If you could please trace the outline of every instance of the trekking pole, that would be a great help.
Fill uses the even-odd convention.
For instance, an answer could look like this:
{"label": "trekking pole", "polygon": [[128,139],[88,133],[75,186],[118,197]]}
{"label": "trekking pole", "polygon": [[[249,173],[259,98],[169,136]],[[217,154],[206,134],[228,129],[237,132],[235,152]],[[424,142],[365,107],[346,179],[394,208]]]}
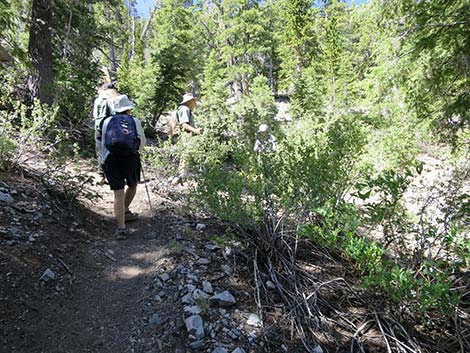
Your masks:
{"label": "trekking pole", "polygon": [[146,178],[143,165],[141,163],[141,169],[142,175],[144,179],[144,183],[148,200],[149,205],[151,214],[153,218],[155,216],[152,205],[148,189]]}
{"label": "trekking pole", "polygon": [[[152,219],[152,222],[153,224],[156,218],[156,213],[154,213],[154,210],[152,205],[148,188],[145,176],[145,174],[143,166],[141,166],[141,170],[144,181],[146,191],[149,205]],[[157,231],[160,233],[164,234],[166,227],[165,221],[163,218],[163,222],[159,223],[157,226],[159,230]]]}

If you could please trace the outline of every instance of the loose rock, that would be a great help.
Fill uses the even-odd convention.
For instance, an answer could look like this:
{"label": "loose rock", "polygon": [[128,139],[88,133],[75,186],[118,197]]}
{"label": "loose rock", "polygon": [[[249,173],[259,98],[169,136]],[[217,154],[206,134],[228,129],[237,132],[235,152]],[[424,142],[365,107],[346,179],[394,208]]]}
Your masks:
{"label": "loose rock", "polygon": [[223,265],[222,265],[221,269],[226,273],[224,274],[230,275],[232,272],[232,270],[230,266],[225,264]]}
{"label": "loose rock", "polygon": [[188,293],[181,298],[182,303],[185,304],[190,304],[194,301],[193,300],[192,292],[191,292],[189,293]]}
{"label": "loose rock", "polygon": [[170,278],[169,274],[165,273],[161,274],[160,273],[159,277],[163,282],[167,282]]}
{"label": "loose rock", "polygon": [[195,336],[198,340],[202,339],[204,336],[204,331],[203,322],[201,316],[197,315],[192,315],[185,320],[186,328],[188,332],[188,334]]}
{"label": "loose rock", "polygon": [[202,286],[203,284],[203,291],[209,294],[212,294],[213,293],[213,289],[211,283],[207,281],[203,281]]}
{"label": "loose rock", "polygon": [[6,203],[12,203],[13,201],[13,199],[11,195],[6,193],[0,192],[0,201],[2,201]]}
{"label": "loose rock", "polygon": [[198,340],[190,343],[190,348],[194,350],[198,349],[202,347],[204,343],[204,340],[200,339],[202,340]]}
{"label": "loose rock", "polygon": [[189,314],[193,315],[197,315],[201,313],[201,311],[202,311],[200,307],[196,305],[192,306],[185,306],[183,310]]}
{"label": "loose rock", "polygon": [[202,265],[208,265],[210,262],[210,260],[205,258],[200,258],[197,260],[197,264]]}
{"label": "loose rock", "polygon": [[238,347],[233,351],[231,352],[233,353],[246,353],[244,349]]}
{"label": "loose rock", "polygon": [[209,295],[203,291],[199,289],[195,289],[192,295],[194,300],[197,300],[201,298],[206,300],[207,299],[209,298]]}
{"label": "loose rock", "polygon": [[40,280],[45,281],[43,282],[48,282],[56,279],[56,274],[50,269],[48,267],[40,278]]}
{"label": "loose rock", "polygon": [[230,292],[226,291],[219,293],[211,297],[210,300],[220,306],[224,307],[228,307],[236,304],[236,300]]}
{"label": "loose rock", "polygon": [[206,227],[206,225],[202,223],[198,223],[196,226],[196,230],[201,231],[205,229]]}
{"label": "loose rock", "polygon": [[224,348],[220,347],[216,347],[212,352],[213,353],[228,353],[228,351]]}
{"label": "loose rock", "polygon": [[248,321],[247,319],[247,324],[251,326],[257,327],[261,327],[262,325],[261,319],[260,318],[257,314],[251,313],[249,316]]}
{"label": "loose rock", "polygon": [[158,314],[154,314],[150,317],[149,322],[150,324],[158,326],[159,325],[161,325],[162,321],[159,315]]}

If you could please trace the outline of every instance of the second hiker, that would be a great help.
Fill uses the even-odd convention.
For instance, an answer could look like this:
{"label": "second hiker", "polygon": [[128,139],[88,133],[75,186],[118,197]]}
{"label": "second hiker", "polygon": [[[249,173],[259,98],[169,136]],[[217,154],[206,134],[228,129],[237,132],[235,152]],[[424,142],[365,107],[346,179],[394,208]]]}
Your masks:
{"label": "second hiker", "polygon": [[[190,135],[201,135],[203,132],[203,128],[196,128],[193,116],[192,111],[196,105],[196,98],[190,93],[185,93],[177,109],[177,117],[179,125],[182,130]],[[187,153],[188,147],[189,142],[186,137],[182,133],[182,138],[186,140],[186,143],[183,143],[184,149],[181,156],[178,175],[173,178],[172,182],[173,186],[181,182],[182,184],[189,174],[188,163],[188,157]]]}
{"label": "second hiker", "polygon": [[112,83],[104,83],[98,90],[98,97],[95,99],[93,108],[94,128],[94,133],[96,153],[98,164],[98,171],[101,179],[100,183],[104,182],[105,175],[104,171],[104,167],[101,163],[102,147],[101,148],[102,142],[101,140],[102,136],[102,128],[104,120],[110,116],[114,114],[112,103],[112,99],[119,95],[114,84]]}

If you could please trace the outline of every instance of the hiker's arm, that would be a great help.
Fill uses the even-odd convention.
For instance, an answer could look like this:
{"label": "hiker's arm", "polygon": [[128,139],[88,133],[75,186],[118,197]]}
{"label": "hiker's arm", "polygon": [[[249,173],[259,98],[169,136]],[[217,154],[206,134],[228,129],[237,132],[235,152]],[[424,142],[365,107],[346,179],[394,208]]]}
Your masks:
{"label": "hiker's arm", "polygon": [[98,105],[97,103],[98,99],[95,99],[93,105],[93,110],[92,114],[95,121],[95,130],[96,128],[96,120],[98,116]]}
{"label": "hiker's arm", "polygon": [[142,152],[143,149],[146,144],[146,139],[145,134],[142,127],[141,123],[139,119],[134,118],[136,125],[137,131],[140,141],[139,151]]}
{"label": "hiker's arm", "polygon": [[181,124],[181,126],[185,131],[193,133],[199,135],[203,133],[203,129],[201,128],[196,128],[185,122]]}
{"label": "hiker's arm", "polygon": [[254,152],[261,152],[261,144],[259,140],[257,139],[255,142],[254,148]]}

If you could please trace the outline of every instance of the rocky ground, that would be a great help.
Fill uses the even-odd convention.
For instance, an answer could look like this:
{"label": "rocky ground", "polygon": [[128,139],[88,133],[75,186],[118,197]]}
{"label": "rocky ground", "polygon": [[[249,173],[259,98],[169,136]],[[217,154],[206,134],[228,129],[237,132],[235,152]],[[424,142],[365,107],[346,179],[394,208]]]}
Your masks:
{"label": "rocky ground", "polygon": [[[107,186],[89,186],[90,190],[104,196],[100,201],[81,200],[82,206],[72,208],[50,196],[41,183],[18,174],[2,175],[0,186],[0,321],[0,352],[146,352],[197,352],[232,353],[274,351],[265,347],[260,337],[263,329],[256,309],[246,261],[235,248],[241,244],[234,244],[224,238],[225,229],[214,221],[206,218],[198,218],[185,210],[177,195],[184,190],[180,186],[175,195],[163,190],[168,186],[165,181],[150,178],[148,184],[152,207],[148,203],[145,189],[142,184],[131,210],[140,213],[140,219],[130,225],[130,238],[121,242],[113,238],[112,195]],[[279,351],[289,350],[285,344]]]}

